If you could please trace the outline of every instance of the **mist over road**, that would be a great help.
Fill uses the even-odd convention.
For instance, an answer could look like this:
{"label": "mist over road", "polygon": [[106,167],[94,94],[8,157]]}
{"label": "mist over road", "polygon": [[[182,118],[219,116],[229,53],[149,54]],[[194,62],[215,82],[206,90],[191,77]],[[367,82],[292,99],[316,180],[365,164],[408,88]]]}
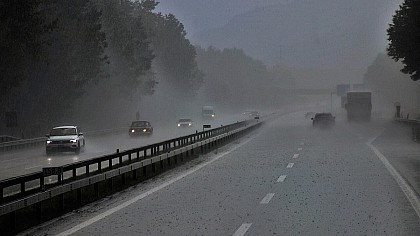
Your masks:
{"label": "mist over road", "polygon": [[228,146],[177,169],[115,196],[64,217],[65,220],[50,222],[45,226],[28,232],[35,235],[70,233],[74,235],[113,235],[122,233],[128,235],[310,235],[416,235],[420,233],[420,219],[400,188],[383,164],[367,144],[374,137],[381,133],[386,122],[380,121],[372,125],[349,124],[338,118],[336,126],[327,130],[313,129],[310,120],[304,118],[303,112],[288,114],[268,123],[258,130],[234,144]]}

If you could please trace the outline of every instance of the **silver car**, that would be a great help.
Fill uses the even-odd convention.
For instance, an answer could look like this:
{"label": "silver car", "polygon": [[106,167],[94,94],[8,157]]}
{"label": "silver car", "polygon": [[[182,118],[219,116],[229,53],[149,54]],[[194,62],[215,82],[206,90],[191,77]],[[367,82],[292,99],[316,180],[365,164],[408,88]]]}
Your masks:
{"label": "silver car", "polygon": [[178,120],[177,126],[180,127],[189,127],[193,126],[193,121],[190,119],[184,118],[182,118]]}
{"label": "silver car", "polygon": [[81,148],[85,146],[85,140],[83,135],[77,126],[59,126],[61,127],[56,127],[51,130],[50,134],[45,135],[47,136],[46,145],[46,154],[48,155],[52,153],[52,151],[73,151],[78,155],[81,149]]}

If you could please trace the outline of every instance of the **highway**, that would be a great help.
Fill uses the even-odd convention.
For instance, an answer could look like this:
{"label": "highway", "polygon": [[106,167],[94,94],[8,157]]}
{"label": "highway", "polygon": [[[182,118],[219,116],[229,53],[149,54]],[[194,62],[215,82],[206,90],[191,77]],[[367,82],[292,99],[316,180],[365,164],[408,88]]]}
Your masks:
{"label": "highway", "polygon": [[[368,124],[348,124],[338,117],[334,128],[326,130],[313,129],[310,120],[304,118],[303,111],[282,116],[265,124],[262,128],[233,143],[180,167],[100,201],[22,233],[23,235],[228,235],[420,235],[420,206],[417,193],[405,182],[406,176],[400,176],[412,168],[407,165],[394,165],[398,160],[394,158],[392,153],[384,148],[390,145],[385,127],[390,123],[386,121],[379,121]],[[406,152],[417,151],[413,148],[405,148]],[[398,170],[392,173],[393,166]]]}
{"label": "highway", "polygon": [[195,133],[196,130],[202,131],[202,124],[210,124],[215,127],[232,123],[244,118],[239,115],[231,115],[226,117],[217,119],[212,121],[199,119],[195,120],[194,126],[186,128],[176,126],[176,121],[172,124],[164,124],[154,125],[154,133],[150,137],[146,136],[130,137],[128,134],[128,129],[119,133],[114,133],[90,136],[86,134],[86,147],[77,155],[72,152],[58,152],[48,156],[46,155],[44,145],[37,148],[32,148],[13,151],[0,152],[0,180],[1,180],[41,170],[44,167],[58,166],[80,161],[107,154],[115,153],[118,148],[121,151],[133,148],[144,146],[166,140]]}

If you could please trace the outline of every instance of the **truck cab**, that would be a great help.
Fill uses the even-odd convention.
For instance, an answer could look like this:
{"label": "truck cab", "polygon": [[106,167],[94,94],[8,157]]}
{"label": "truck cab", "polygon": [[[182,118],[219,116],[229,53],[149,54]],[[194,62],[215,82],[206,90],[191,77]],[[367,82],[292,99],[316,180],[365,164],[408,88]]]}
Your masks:
{"label": "truck cab", "polygon": [[206,119],[213,119],[215,118],[215,114],[213,106],[207,105],[206,105],[202,107],[202,117]]}

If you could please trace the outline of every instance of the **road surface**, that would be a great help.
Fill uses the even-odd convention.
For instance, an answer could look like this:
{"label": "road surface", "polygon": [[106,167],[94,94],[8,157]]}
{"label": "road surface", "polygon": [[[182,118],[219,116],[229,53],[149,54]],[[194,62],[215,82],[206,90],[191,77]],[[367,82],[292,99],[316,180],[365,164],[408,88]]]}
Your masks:
{"label": "road surface", "polygon": [[45,152],[45,147],[41,146],[37,148],[33,148],[14,151],[0,152],[0,180],[9,178],[42,170],[43,167],[59,166],[92,158],[107,154],[115,153],[118,148],[121,151],[133,148],[144,146],[182,136],[188,135],[202,130],[202,124],[212,124],[212,127],[217,127],[235,122],[239,119],[244,119],[240,116],[228,116],[230,117],[220,118],[213,121],[196,121],[193,127],[183,128],[176,127],[176,123],[157,126],[155,126],[153,135],[149,137],[145,136],[133,137],[129,137],[128,132],[128,126],[126,132],[115,133],[92,136],[87,135],[86,139],[86,147],[77,155],[72,152],[55,153],[51,155],[47,156]]}
{"label": "road surface", "polygon": [[407,193],[402,191],[401,185],[391,173],[380,157],[377,140],[384,132],[383,123],[368,126],[355,124],[348,124],[338,119],[334,128],[327,130],[313,129],[309,120],[304,119],[303,111],[283,116],[271,122],[266,123],[261,129],[234,143],[134,187],[25,232],[21,235],[205,235],[406,235],[420,235],[419,206],[409,200]]}

